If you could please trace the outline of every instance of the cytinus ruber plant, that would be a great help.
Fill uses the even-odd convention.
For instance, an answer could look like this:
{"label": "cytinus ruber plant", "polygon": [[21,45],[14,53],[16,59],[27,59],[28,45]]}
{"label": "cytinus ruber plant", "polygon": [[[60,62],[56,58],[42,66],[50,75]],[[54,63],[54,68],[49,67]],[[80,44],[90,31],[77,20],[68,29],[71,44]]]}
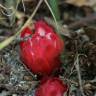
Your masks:
{"label": "cytinus ruber plant", "polygon": [[47,78],[43,79],[45,80],[41,80],[41,82],[39,86],[38,87],[35,92],[35,96],[65,96],[63,95],[67,92],[68,86],[62,82],[59,78],[55,77],[51,77]]}
{"label": "cytinus ruber plant", "polygon": [[[32,32],[30,29],[31,28],[26,27],[21,33],[21,38],[25,38],[26,36],[28,37],[27,40],[23,41],[20,42],[20,55],[21,59],[26,66],[35,74],[46,75],[48,75],[55,70],[60,66],[60,55],[64,47],[64,43],[62,39],[59,36],[53,29],[53,28],[43,21],[37,21],[35,24],[35,31],[33,35]],[[32,37],[28,36],[32,34]]]}

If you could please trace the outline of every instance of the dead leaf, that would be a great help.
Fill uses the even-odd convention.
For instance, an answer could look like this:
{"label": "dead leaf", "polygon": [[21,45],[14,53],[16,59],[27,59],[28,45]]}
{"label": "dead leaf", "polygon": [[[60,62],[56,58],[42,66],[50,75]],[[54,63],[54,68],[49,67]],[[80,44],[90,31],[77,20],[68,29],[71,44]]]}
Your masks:
{"label": "dead leaf", "polygon": [[77,6],[82,6],[87,5],[88,6],[92,6],[96,5],[96,0],[66,0],[66,2]]}
{"label": "dead leaf", "polygon": [[91,40],[93,41],[96,40],[96,28],[92,27],[88,27],[84,29],[85,31],[85,33],[90,39]]}

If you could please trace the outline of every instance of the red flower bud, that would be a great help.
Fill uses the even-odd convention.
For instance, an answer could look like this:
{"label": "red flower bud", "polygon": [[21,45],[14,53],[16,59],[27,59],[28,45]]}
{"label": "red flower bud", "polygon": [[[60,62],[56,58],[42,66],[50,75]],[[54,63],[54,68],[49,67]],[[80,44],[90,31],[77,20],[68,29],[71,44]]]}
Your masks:
{"label": "red flower bud", "polygon": [[[54,31],[51,26],[47,25],[44,21],[38,21],[37,23],[36,21],[35,28],[35,32],[30,39],[30,37],[25,41],[23,41],[20,43],[20,47],[21,59],[24,63],[24,64],[28,66],[28,68],[30,68],[33,73],[37,74],[46,75],[44,74],[49,74],[54,70],[60,66],[60,53],[62,52],[63,48],[63,41]],[[28,27],[24,29],[21,33],[21,38],[23,38],[32,34],[31,30]]]}
{"label": "red flower bud", "polygon": [[68,86],[62,82],[59,78],[55,77],[51,78],[53,77],[49,78],[48,78],[42,81],[41,79],[41,82],[38,88],[36,89],[35,96],[63,96],[66,91],[67,93]]}

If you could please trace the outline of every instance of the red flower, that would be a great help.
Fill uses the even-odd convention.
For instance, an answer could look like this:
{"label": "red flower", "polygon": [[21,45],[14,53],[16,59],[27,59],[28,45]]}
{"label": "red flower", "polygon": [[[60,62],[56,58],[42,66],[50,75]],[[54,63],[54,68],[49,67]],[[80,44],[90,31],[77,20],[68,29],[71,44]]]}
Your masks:
{"label": "red flower", "polygon": [[48,78],[42,81],[41,82],[38,88],[36,89],[35,96],[63,96],[65,92],[66,92],[68,88],[67,85],[62,82],[59,78],[55,77],[51,78],[53,77],[49,78]]}
{"label": "red flower", "polygon": [[[63,48],[63,41],[54,31],[51,26],[47,25],[44,21],[38,21],[37,23],[36,21],[35,28],[35,32],[30,39],[30,36],[26,41],[22,41],[20,44],[20,47],[21,59],[24,63],[25,64],[31,69],[33,73],[37,74],[46,75],[44,74],[49,74],[54,70],[60,66],[60,53],[62,52]],[[21,33],[21,38],[23,38],[32,34],[31,30],[28,27],[24,29]]]}

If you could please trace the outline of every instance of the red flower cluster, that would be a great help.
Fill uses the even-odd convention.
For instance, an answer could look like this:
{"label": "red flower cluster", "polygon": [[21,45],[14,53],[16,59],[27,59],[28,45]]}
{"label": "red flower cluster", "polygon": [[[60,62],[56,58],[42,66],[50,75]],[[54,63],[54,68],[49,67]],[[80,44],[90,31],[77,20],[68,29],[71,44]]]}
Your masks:
{"label": "red flower cluster", "polygon": [[[52,71],[56,70],[60,65],[60,55],[64,47],[64,43],[62,39],[55,33],[51,26],[50,26],[43,21],[37,21],[35,25],[35,33],[33,34],[29,27],[26,27],[21,33],[21,38],[26,39],[25,41],[21,41],[20,44],[20,53],[21,59],[26,66],[35,74],[44,75],[42,76],[48,75],[52,73]],[[51,77],[43,79],[42,79],[40,84],[38,88],[36,89],[35,96],[63,96],[63,94],[68,90],[67,85],[63,84],[63,83],[59,78],[55,77]],[[31,34],[32,36],[32,37],[30,36]]]}
{"label": "red flower cluster", "polygon": [[42,80],[40,84],[35,93],[35,96],[63,96],[64,94],[67,90],[68,89],[66,84],[64,84],[61,80],[56,77],[52,77],[54,78],[51,77],[49,78],[48,78],[44,80]]}
{"label": "red flower cluster", "polygon": [[27,40],[23,41],[21,41],[20,45],[20,49],[21,59],[24,63],[34,74],[47,75],[51,73],[53,71],[57,69],[60,65],[60,54],[62,51],[64,46],[64,42],[63,41],[54,31],[51,26],[50,26],[43,21],[38,21],[37,23],[36,21],[35,28],[35,32],[33,35],[32,32],[30,29],[31,28],[26,27],[21,33],[21,38],[26,38],[24,37],[31,35],[32,33],[32,37],[28,37]]}

